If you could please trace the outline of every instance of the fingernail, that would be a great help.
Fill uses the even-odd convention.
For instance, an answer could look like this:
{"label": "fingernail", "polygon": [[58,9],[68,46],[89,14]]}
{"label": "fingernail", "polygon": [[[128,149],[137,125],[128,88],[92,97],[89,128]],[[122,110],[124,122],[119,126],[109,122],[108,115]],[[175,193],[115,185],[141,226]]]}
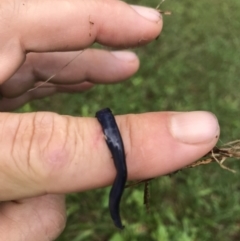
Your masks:
{"label": "fingernail", "polygon": [[138,59],[136,54],[132,52],[128,51],[112,51],[111,53],[117,58],[121,60],[129,62],[136,61]]}
{"label": "fingernail", "polygon": [[161,20],[161,14],[156,9],[140,6],[134,5],[130,5],[136,12],[145,18],[151,21],[155,21],[153,22],[159,21],[160,18]]}
{"label": "fingernail", "polygon": [[220,130],[218,122],[216,117],[212,113],[203,111],[193,111],[195,112],[179,113],[173,113],[170,119],[170,131],[173,137],[184,143],[190,144],[194,144],[207,143],[211,141],[215,138],[218,138]]}

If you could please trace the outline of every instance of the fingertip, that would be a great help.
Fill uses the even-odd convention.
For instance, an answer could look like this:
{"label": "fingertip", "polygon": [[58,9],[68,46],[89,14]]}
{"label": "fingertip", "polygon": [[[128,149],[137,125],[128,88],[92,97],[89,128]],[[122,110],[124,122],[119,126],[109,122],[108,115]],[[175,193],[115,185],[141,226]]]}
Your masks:
{"label": "fingertip", "polygon": [[124,141],[124,145],[126,152],[129,175],[129,179],[145,179],[167,174],[182,168],[192,163],[202,157],[212,149],[216,144],[219,136],[220,130],[216,117],[211,113],[203,111],[196,111],[192,112],[183,113],[173,112],[160,112],[146,113],[138,115],[134,115],[128,116],[127,125],[124,121],[119,125]]}
{"label": "fingertip", "polygon": [[123,78],[126,79],[130,77],[139,69],[140,63],[138,56],[133,52],[127,51],[112,51],[111,53],[114,57],[123,62],[122,66],[121,64],[122,70],[122,71],[126,76]]}
{"label": "fingertip", "polygon": [[131,62],[138,61],[138,58],[136,54],[132,52],[128,51],[113,51],[111,52],[113,56],[122,61]]}
{"label": "fingertip", "polygon": [[[141,6],[131,5],[121,1],[111,1],[107,8],[103,8],[104,18],[98,17],[102,20],[104,20],[104,24],[101,24],[101,27],[98,32],[97,41],[102,44],[106,44],[110,46],[125,47],[134,47],[146,44],[150,42],[156,38],[160,33],[162,29],[162,20],[161,15],[156,9]],[[116,13],[112,21],[107,21],[105,16],[104,11],[109,12],[110,9],[112,13]],[[114,29],[118,30],[114,34],[110,32],[109,23],[113,24],[118,27]],[[111,34],[111,38],[109,38],[109,34]],[[111,5],[111,8],[108,7]]]}
{"label": "fingertip", "polygon": [[170,115],[169,122],[170,132],[174,138],[183,143],[188,144],[199,144],[208,143],[218,139],[220,131],[220,128],[216,116],[209,112],[203,111],[192,111],[194,112],[178,113],[174,113]]}

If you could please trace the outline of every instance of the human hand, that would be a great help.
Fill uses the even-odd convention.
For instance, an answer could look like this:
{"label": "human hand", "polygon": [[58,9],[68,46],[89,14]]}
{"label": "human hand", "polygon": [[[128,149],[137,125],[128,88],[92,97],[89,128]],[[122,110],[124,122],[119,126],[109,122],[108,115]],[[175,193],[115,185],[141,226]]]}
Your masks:
{"label": "human hand", "polygon": [[[95,83],[114,82],[126,79],[138,69],[138,60],[134,54],[120,54],[116,57],[107,51],[89,50],[84,51],[79,58],[66,68],[48,85],[26,93],[37,81],[43,81],[54,73],[73,57],[76,53],[29,53],[24,63],[25,53],[31,52],[70,51],[85,48],[95,41],[109,46],[126,47],[147,43],[156,37],[160,32],[162,25],[161,19],[152,21],[143,18],[133,9],[124,3],[115,0],[81,1],[53,1],[2,1],[1,8],[5,21],[1,21],[0,76],[2,99],[0,103],[0,111],[14,109],[18,104],[59,91],[82,91],[89,88]],[[1,129],[0,136],[1,155],[0,162],[1,177],[0,206],[0,240],[18,241],[23,240],[54,240],[63,229],[66,219],[63,193],[77,192],[110,185],[113,181],[116,172],[99,123],[95,118],[76,118],[41,112],[43,113],[15,114],[4,113],[0,114]],[[215,117],[205,112],[195,112],[183,114],[165,112],[136,115],[117,116],[116,119],[124,142],[127,160],[128,176],[130,180],[159,176],[176,170],[194,161],[209,151],[215,144],[220,131]],[[11,100],[5,97],[16,97]],[[20,70],[14,74],[21,64]],[[94,22],[94,27],[90,22]]]}
{"label": "human hand", "polygon": [[[65,1],[56,0],[39,2],[35,0],[23,2],[19,1],[4,1],[2,9],[4,20],[0,22],[1,31],[0,48],[0,85],[0,93],[2,97],[0,104],[0,111],[10,111],[33,99],[40,98],[51,95],[57,92],[79,92],[84,91],[99,83],[113,83],[127,79],[136,72],[139,66],[139,61],[136,55],[129,51],[111,51],[92,49],[86,49],[95,42],[117,48],[126,48],[139,46],[148,43],[158,36],[162,28],[162,20],[160,15],[156,10],[137,6],[130,6],[122,2],[113,0],[90,0],[86,2],[77,0]],[[41,84],[56,73],[58,74],[47,83]],[[66,68],[62,67],[74,59]],[[76,52],[76,50],[85,50],[82,52]],[[39,88],[33,89],[36,85]]]}
{"label": "human hand", "polygon": [[[22,240],[53,240],[59,235],[65,224],[65,214],[63,197],[52,194],[63,194],[73,192],[78,192],[110,185],[115,177],[115,171],[114,164],[104,138],[101,127],[95,118],[77,118],[44,112],[26,114],[0,114],[0,121],[2,125],[0,135],[1,157],[0,161],[1,171],[1,181],[0,200],[3,201],[0,206],[0,218],[1,222],[0,239],[14,241],[22,237]],[[219,129],[216,118],[208,112],[193,112],[185,113],[164,112],[133,115],[115,116],[120,130],[125,148],[128,171],[128,180],[145,179],[170,173],[191,163],[207,153],[216,143],[219,133]],[[13,203],[9,200],[21,200]]]}

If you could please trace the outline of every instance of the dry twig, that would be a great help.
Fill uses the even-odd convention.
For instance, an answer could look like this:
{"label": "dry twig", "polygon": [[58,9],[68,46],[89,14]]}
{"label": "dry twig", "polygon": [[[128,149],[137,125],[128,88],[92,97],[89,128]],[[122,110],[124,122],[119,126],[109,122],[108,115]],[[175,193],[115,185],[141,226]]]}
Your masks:
{"label": "dry twig", "polygon": [[[179,170],[182,170],[190,168],[194,168],[201,165],[206,165],[211,163],[216,162],[220,165],[220,167],[233,173],[236,173],[236,171],[224,165],[223,163],[230,158],[240,159],[240,140],[234,140],[236,141],[232,141],[225,144],[220,147],[215,146],[213,149],[199,160]],[[147,211],[149,211],[149,196],[150,198],[149,189],[149,181],[150,181],[155,178],[150,178],[152,179],[141,180],[132,184],[132,183],[127,185],[126,187],[131,187],[137,185],[141,183],[144,183],[144,203],[146,207]],[[171,175],[175,173],[177,172],[170,174]]]}
{"label": "dry twig", "polygon": [[172,14],[171,11],[164,11],[160,10],[160,5],[166,0],[163,0],[157,5],[156,10],[160,12],[159,13],[166,15],[171,15]]}
{"label": "dry twig", "polygon": [[199,160],[183,168],[183,169],[196,167],[196,166],[209,164],[213,162],[217,162],[220,166],[221,168],[225,169],[234,173],[236,173],[236,171],[227,167],[223,163],[230,158],[240,159],[240,140],[234,140],[236,141],[232,141],[225,144],[220,147],[215,146],[213,149],[202,158]]}

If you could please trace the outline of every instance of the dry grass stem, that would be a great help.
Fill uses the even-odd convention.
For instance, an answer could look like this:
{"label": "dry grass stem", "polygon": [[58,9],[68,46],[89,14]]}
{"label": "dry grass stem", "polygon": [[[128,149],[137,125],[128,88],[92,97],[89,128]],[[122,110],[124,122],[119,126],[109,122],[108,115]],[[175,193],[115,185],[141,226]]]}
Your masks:
{"label": "dry grass stem", "polygon": [[[232,141],[225,144],[220,147],[215,146],[213,149],[199,160],[181,169],[182,170],[189,168],[193,168],[202,165],[206,165],[211,163],[216,162],[220,165],[220,167],[233,173],[236,173],[236,171],[232,169],[231,169],[223,164],[225,161],[231,158],[238,159],[240,159],[240,140],[234,140],[236,141]],[[135,186],[141,183],[144,183],[144,193],[143,197],[145,206],[147,211],[149,211],[149,199],[150,195],[149,190],[149,183],[153,178],[149,179],[148,179],[137,181],[137,182],[126,185],[126,188]],[[171,175],[178,172],[177,170],[176,172],[169,174]]]}
{"label": "dry grass stem", "polygon": [[160,12],[159,13],[163,14],[164,15],[171,15],[172,14],[171,11],[164,11],[160,10],[160,5],[166,0],[163,0],[157,5],[156,10]]}
{"label": "dry grass stem", "polygon": [[220,147],[215,146],[212,150],[199,160],[189,165],[182,169],[197,167],[196,166],[209,164],[213,162],[217,162],[220,166],[222,168],[231,172],[236,173],[236,171],[232,169],[231,169],[223,164],[225,161],[231,158],[238,159],[240,159],[240,140],[234,140],[236,141],[232,141],[225,144]]}
{"label": "dry grass stem", "polygon": [[81,50],[79,53],[78,52],[76,56],[69,61],[63,66],[59,69],[59,71],[51,76],[43,82],[42,82],[39,84],[38,84],[34,87],[28,90],[27,92],[30,92],[37,89],[41,87],[47,83],[51,80],[65,68],[75,60],[78,56],[82,54],[85,49]]}

